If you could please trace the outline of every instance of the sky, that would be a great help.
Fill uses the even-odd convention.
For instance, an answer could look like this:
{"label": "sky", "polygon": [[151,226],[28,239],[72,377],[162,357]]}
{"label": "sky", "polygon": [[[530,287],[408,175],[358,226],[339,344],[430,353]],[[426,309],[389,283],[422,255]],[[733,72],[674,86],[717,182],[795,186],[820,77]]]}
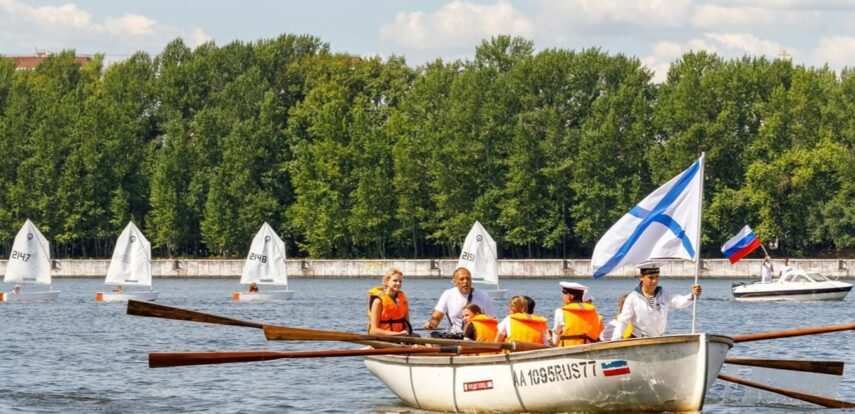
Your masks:
{"label": "sky", "polygon": [[332,51],[364,56],[403,56],[411,67],[440,58],[446,61],[471,58],[482,40],[505,33],[533,41],[536,50],[555,48],[578,50],[595,47],[609,53],[636,57],[655,73],[654,81],[664,81],[669,65],[687,51],[707,50],[726,58],[764,55],[770,58],[787,58],[798,64],[817,67],[827,65],[836,71],[855,63],[855,0],[421,0],[312,0],[294,1],[260,0],[0,0],[0,55],[29,55],[38,51],[55,52],[72,48],[79,54],[103,53],[109,62],[121,60],[140,50],[156,56],[170,40],[180,37],[191,48],[210,41],[222,46],[234,41],[251,42],[287,34],[311,34],[330,45]]}

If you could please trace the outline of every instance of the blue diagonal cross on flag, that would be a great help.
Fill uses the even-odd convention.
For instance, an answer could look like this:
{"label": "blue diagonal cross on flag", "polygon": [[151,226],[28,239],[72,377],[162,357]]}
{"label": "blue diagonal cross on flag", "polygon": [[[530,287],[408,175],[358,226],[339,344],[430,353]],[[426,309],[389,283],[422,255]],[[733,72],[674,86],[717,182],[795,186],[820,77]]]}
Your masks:
{"label": "blue diagonal cross on flag", "polygon": [[595,278],[603,276],[624,265],[634,265],[653,258],[679,258],[696,261],[697,246],[699,238],[703,167],[704,155],[689,167],[689,168],[660,187],[635,206],[607,231],[595,247],[592,259],[593,274]]}

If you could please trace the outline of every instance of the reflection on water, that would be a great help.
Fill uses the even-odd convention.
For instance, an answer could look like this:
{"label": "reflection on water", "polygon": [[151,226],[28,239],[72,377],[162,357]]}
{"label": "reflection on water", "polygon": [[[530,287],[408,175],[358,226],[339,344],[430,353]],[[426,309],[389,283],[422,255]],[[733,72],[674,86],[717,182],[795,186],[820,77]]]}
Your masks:
{"label": "reflection on water", "polygon": [[[358,358],[280,360],[243,364],[156,369],[147,369],[147,353],[193,351],[307,350],[351,348],[355,345],[336,343],[267,342],[260,330],[254,329],[126,316],[124,303],[94,303],[95,292],[103,289],[102,279],[57,279],[54,288],[63,291],[58,300],[36,304],[0,304],[0,411],[49,412],[257,412],[421,412],[404,406],[386,387],[372,376]],[[367,290],[380,281],[373,279],[294,279],[290,287],[298,292],[293,300],[274,303],[237,303],[230,301],[231,292],[242,287],[233,279],[156,279],[155,286],[161,293],[159,303],[244,319],[299,327],[364,332],[367,324]],[[855,322],[852,297],[843,302],[777,303],[747,303],[731,301],[730,287],[733,280],[703,280],[704,294],[698,305],[697,331],[732,335]],[[848,332],[737,344],[728,356],[760,358],[840,360],[847,364],[836,398],[855,401],[855,338]],[[811,405],[717,381],[707,398],[704,412],[716,413],[769,412],[790,413],[813,409]],[[509,297],[523,293],[536,299],[537,313],[550,316],[562,301],[557,279],[512,279],[501,282]],[[404,279],[415,326],[427,319],[441,291],[451,286],[448,280]],[[632,279],[577,280],[592,287],[596,302],[605,318],[614,316],[617,298],[635,286]],[[669,318],[669,333],[688,332],[691,328],[691,310],[673,310]],[[691,280],[663,280],[661,284],[678,293],[688,292]],[[751,371],[726,365],[727,372],[751,378]],[[495,308],[505,310],[503,300]]]}

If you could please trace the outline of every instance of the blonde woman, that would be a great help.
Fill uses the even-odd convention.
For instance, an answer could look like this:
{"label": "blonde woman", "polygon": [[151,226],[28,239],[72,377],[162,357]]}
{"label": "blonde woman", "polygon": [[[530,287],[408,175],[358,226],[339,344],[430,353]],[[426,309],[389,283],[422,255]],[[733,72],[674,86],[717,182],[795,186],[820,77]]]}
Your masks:
{"label": "blonde woman", "polygon": [[408,304],[407,297],[401,289],[403,280],[402,272],[397,269],[390,269],[384,276],[382,280],[382,286],[373,288],[369,292],[369,335],[408,335],[413,332],[409,321]]}
{"label": "blonde woman", "polygon": [[538,315],[527,313],[529,306],[529,302],[524,296],[518,295],[510,299],[509,304],[509,314],[498,326],[498,333],[495,340],[497,342],[511,342],[515,341],[536,343],[541,344],[548,344],[548,326],[546,318]]}

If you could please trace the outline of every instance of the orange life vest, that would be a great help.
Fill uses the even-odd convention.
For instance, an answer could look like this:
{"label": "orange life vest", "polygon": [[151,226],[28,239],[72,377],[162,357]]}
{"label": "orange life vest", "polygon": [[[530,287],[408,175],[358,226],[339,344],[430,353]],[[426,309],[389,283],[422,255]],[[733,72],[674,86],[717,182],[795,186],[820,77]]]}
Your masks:
{"label": "orange life vest", "polygon": [[510,315],[510,332],[505,342],[519,341],[544,344],[544,335],[548,329],[547,319],[542,316],[524,313],[518,313]]}
{"label": "orange life vest", "polygon": [[491,342],[495,340],[498,330],[497,326],[499,321],[485,314],[479,314],[472,318],[471,323],[475,329],[476,341],[487,342]]}
{"label": "orange life vest", "polygon": [[599,341],[599,336],[604,328],[599,315],[595,306],[587,303],[574,303],[567,304],[562,307],[564,319],[564,326],[557,346],[568,346],[585,344]]}
{"label": "orange life vest", "polygon": [[379,327],[383,329],[390,330],[396,332],[407,331],[411,333],[411,328],[408,320],[406,319],[408,315],[408,301],[406,296],[403,291],[398,291],[397,296],[397,303],[380,288],[372,288],[369,292],[368,312],[369,318],[369,334],[370,332],[370,316],[371,306],[375,298],[381,300],[381,310]]}

